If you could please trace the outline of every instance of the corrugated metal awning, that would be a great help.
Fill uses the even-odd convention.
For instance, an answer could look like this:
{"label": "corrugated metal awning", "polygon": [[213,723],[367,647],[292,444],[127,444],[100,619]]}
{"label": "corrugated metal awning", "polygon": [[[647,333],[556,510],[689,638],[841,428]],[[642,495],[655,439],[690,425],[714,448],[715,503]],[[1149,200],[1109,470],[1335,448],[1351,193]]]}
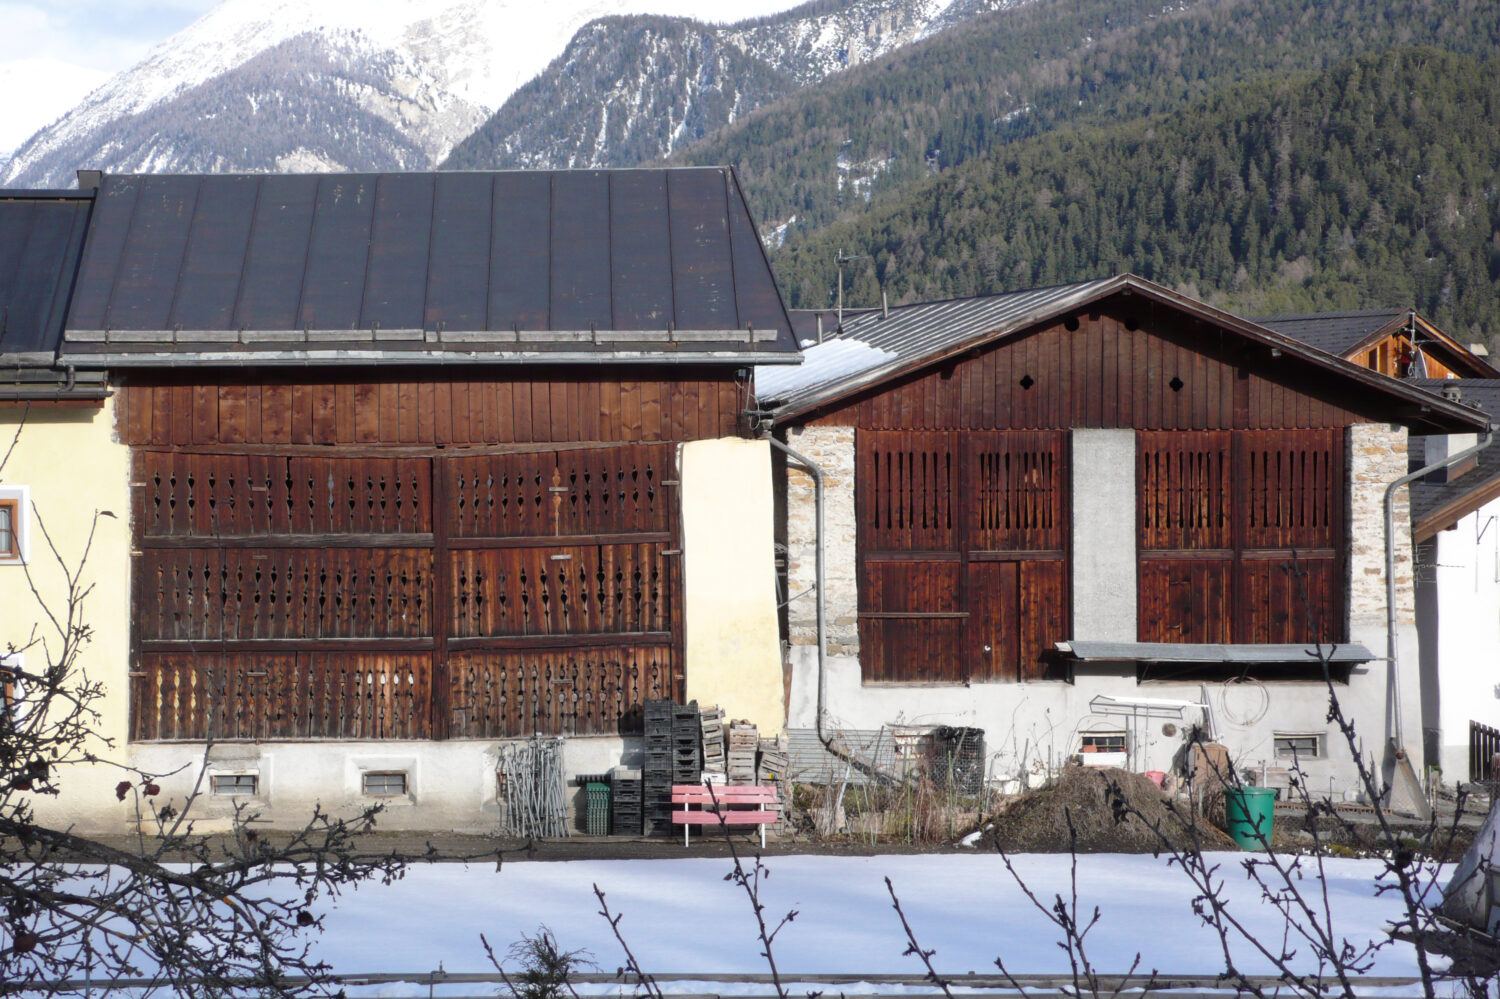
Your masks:
{"label": "corrugated metal awning", "polygon": [[1325,644],[1321,646],[1310,644],[1236,644],[1144,643],[1089,641],[1069,641],[1055,644],[1058,651],[1077,661],[1114,661],[1193,663],[1204,664],[1304,663],[1317,661],[1320,649],[1329,662],[1346,664],[1371,662],[1378,657],[1360,643]]}

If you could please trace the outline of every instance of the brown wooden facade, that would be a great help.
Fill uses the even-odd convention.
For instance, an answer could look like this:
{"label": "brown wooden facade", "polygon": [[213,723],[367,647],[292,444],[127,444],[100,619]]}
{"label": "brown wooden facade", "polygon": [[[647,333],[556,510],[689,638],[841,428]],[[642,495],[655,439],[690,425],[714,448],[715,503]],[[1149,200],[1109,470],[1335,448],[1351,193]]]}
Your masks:
{"label": "brown wooden facade", "polygon": [[1070,516],[1072,490],[1089,488],[1085,469],[1072,481],[1069,431],[1077,427],[1137,430],[1137,518],[1135,544],[1138,555],[1138,642],[1287,643],[1343,638],[1344,575],[1345,427],[1376,417],[1361,399],[1212,325],[1174,310],[1118,297],[839,398],[799,417],[801,423],[855,427],[861,661],[866,682],[1029,680],[1048,676],[1046,651],[1071,637]]}
{"label": "brown wooden facade", "polygon": [[533,733],[609,734],[632,728],[644,697],[682,696],[682,587],[676,442],[733,434],[744,397],[731,369],[613,369],[608,376],[521,368],[389,372],[314,380],[156,375],[129,381],[119,389],[118,429],[133,451],[134,633],[130,733],[135,740],[492,738]]}

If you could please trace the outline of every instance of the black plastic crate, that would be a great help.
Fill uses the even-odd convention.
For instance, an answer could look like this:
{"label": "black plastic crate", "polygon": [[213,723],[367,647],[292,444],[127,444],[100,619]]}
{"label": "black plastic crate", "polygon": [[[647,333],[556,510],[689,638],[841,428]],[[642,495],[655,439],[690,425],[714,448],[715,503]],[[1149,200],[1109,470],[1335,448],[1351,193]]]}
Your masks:
{"label": "black plastic crate", "polygon": [[934,782],[964,795],[978,795],[983,793],[985,781],[985,762],[984,729],[942,726],[934,734],[934,750],[931,771]]}

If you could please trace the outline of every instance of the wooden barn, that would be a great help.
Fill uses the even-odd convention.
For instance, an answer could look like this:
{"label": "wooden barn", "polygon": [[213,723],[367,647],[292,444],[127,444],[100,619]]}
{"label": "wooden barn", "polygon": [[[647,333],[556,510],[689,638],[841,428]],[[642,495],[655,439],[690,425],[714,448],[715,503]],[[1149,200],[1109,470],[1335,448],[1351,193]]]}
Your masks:
{"label": "wooden barn", "polygon": [[1261,317],[1251,320],[1255,323],[1366,368],[1395,378],[1484,379],[1500,377],[1499,373],[1481,355],[1485,350],[1481,344],[1465,346],[1413,310],[1389,308]]}
{"label": "wooden barn", "polygon": [[[811,348],[801,369],[759,369],[756,387],[761,416],[795,453],[786,459],[782,528],[791,595],[816,587],[817,564],[824,564],[824,608],[794,599],[785,623],[792,650],[791,727],[856,732],[942,725],[985,729],[992,775],[1016,780],[1076,756],[1168,771],[1189,730],[1205,729],[1274,782],[1296,751],[1336,787],[1349,780],[1348,749],[1329,736],[1315,644],[1322,643],[1344,698],[1367,734],[1386,731],[1386,704],[1397,704],[1420,754],[1409,527],[1403,496],[1396,545],[1401,656],[1387,667],[1382,490],[1407,470],[1406,433],[1471,433],[1487,421],[1473,410],[1339,359],[1131,276],[1050,289],[860,312]],[[819,521],[809,464],[824,478],[825,509]]]}
{"label": "wooden barn", "polygon": [[769,447],[745,437],[751,365],[798,362],[785,309],[733,172],[723,169],[568,172],[235,176],[102,176],[57,356],[76,371],[109,372],[117,439],[129,449],[129,744],[136,759],[156,767],[198,759],[210,738],[221,769],[272,807],[360,798],[371,773],[428,807],[406,821],[430,827],[494,827],[496,740],[535,734],[570,735],[570,766],[598,771],[618,762],[646,697],[706,697],[777,730],[784,714],[775,622]]}

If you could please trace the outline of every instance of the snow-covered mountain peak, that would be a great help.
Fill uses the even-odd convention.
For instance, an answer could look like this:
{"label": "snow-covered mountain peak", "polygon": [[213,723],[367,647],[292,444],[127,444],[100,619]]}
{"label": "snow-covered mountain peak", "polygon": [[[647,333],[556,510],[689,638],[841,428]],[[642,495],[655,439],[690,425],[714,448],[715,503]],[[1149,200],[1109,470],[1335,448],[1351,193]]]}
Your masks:
{"label": "snow-covered mountain peak", "polygon": [[[273,169],[288,156],[345,168],[417,168],[431,165],[529,79],[541,72],[585,23],[615,14],[654,13],[721,19],[724,7],[706,0],[369,0],[226,0],[152,50],[138,65],[106,81],[75,108],[17,150],[0,175],[0,186],[69,185],[75,169]],[[331,131],[345,131],[341,149],[275,148],[276,114],[299,126],[307,116],[324,117]],[[376,148],[381,122],[402,129],[423,117],[418,133],[387,155]],[[736,18],[769,13],[793,6],[793,0],[750,0],[735,4]],[[225,123],[221,140],[203,139],[193,120]],[[258,115],[234,128],[226,124],[251,106]]]}

